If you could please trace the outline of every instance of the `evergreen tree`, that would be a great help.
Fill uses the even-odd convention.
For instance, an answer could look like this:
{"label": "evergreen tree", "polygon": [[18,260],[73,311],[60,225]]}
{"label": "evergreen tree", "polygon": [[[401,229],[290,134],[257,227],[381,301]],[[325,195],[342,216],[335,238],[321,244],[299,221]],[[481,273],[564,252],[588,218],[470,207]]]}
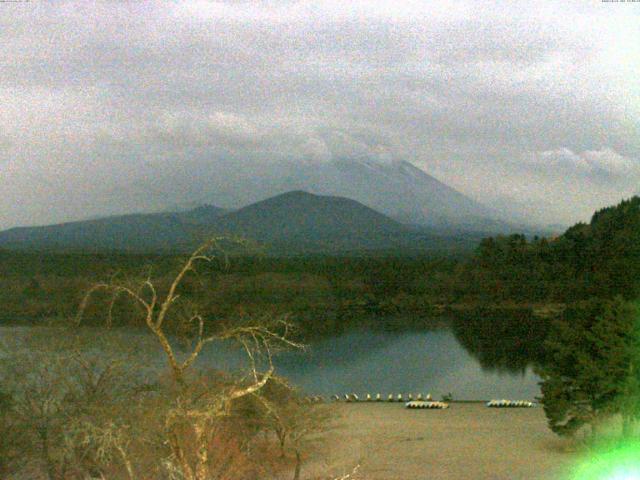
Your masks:
{"label": "evergreen tree", "polygon": [[599,421],[605,417],[617,413],[622,414],[627,433],[633,419],[638,419],[640,392],[640,350],[638,319],[638,308],[617,296],[614,300],[606,302],[593,300],[567,310],[561,319],[554,323],[546,344],[548,359],[538,373],[541,377],[542,402],[551,430],[561,435],[572,435],[584,425],[590,425],[592,432],[596,432]]}

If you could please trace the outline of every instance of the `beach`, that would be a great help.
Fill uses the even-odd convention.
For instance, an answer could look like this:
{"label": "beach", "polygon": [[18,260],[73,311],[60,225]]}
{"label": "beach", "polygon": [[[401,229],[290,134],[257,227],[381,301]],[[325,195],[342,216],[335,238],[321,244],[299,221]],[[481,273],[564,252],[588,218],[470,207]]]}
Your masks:
{"label": "beach", "polygon": [[321,456],[309,461],[306,471],[306,477],[313,478],[327,471],[336,476],[350,472],[356,465],[360,465],[355,478],[371,480],[420,479],[441,480],[552,480],[566,478],[564,473],[576,458],[568,443],[554,435],[547,427],[542,407],[501,409],[487,408],[483,403],[453,403],[447,410],[409,410],[401,403],[360,403],[335,403],[327,407],[336,418],[334,429],[327,433],[327,443]]}

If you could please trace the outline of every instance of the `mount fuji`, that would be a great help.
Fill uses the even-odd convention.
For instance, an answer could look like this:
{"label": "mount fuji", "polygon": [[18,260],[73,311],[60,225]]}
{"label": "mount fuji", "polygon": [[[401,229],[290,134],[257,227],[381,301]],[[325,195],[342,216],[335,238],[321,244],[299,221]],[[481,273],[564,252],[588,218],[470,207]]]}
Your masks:
{"label": "mount fuji", "polygon": [[213,178],[210,188],[212,192],[202,199],[203,203],[210,203],[231,208],[238,208],[288,191],[303,190],[314,194],[345,197],[355,200],[400,222],[444,230],[456,230],[502,232],[513,230],[512,226],[501,220],[494,211],[441,182],[407,161],[382,161],[365,158],[351,158],[322,162],[310,162],[270,164],[257,171],[252,170],[251,175],[233,174],[233,182],[218,182]]}

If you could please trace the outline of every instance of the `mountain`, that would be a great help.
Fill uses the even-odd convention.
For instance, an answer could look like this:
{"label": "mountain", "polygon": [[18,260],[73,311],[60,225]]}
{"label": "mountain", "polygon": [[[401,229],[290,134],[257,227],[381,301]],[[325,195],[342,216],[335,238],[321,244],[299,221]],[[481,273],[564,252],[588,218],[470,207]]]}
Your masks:
{"label": "mountain", "polygon": [[513,227],[497,219],[497,213],[443,183],[406,161],[380,161],[367,158],[344,158],[325,162],[293,162],[276,164],[254,165],[252,169],[245,172],[237,171],[230,165],[227,173],[211,180],[211,194],[204,198],[217,204],[241,206],[293,190],[301,190],[320,195],[340,196],[353,199],[403,223],[460,231],[469,230],[492,232],[512,231]]}
{"label": "mountain", "polygon": [[301,191],[292,191],[252,204],[237,211],[218,218],[211,225],[216,232],[239,235],[262,241],[282,241],[290,239],[303,240],[320,240],[339,237],[371,237],[405,233],[410,230],[405,226],[356,201],[343,197],[321,196]]}
{"label": "mountain", "polygon": [[492,214],[488,209],[441,182],[406,161],[384,163],[362,159],[360,160],[341,160],[329,163],[315,170],[315,176],[310,175],[315,184],[311,191],[316,189],[328,194],[340,194],[359,201],[405,223],[434,226],[473,226],[479,224],[479,220],[490,218]]}
{"label": "mountain", "polygon": [[15,228],[0,233],[0,248],[36,250],[157,252],[186,251],[194,248],[202,238],[212,235],[226,235],[246,238],[264,245],[269,253],[284,254],[383,251],[422,252],[432,250],[458,250],[472,247],[480,238],[472,236],[445,237],[437,233],[404,225],[354,200],[342,197],[316,195],[301,191],[292,191],[252,204],[233,212],[225,213],[219,208],[207,206],[185,212],[158,214],[138,214],[39,227]]}
{"label": "mountain", "polygon": [[189,211],[181,212],[123,215],[46,226],[30,227],[19,227],[0,232],[0,247],[33,250],[80,250],[95,251],[106,250],[129,251],[159,251],[188,249],[192,247],[191,231],[194,226],[210,222],[227,211],[217,207],[206,205]]}
{"label": "mountain", "polygon": [[291,191],[256,203],[216,219],[210,226],[211,230],[221,234],[228,234],[256,240],[265,245],[272,251],[293,253],[314,252],[338,252],[389,249],[401,248],[414,233],[412,229],[356,201],[343,197],[316,195],[301,191]]}
{"label": "mountain", "polygon": [[455,232],[443,233],[441,229],[408,225],[397,221],[357,201],[345,197],[320,195],[297,190],[284,193],[255,203],[231,213],[215,218],[207,228],[211,231],[221,234],[228,234],[256,240],[266,246],[269,252],[281,254],[316,253],[358,253],[369,252],[408,253],[443,252],[456,253],[473,249],[483,237],[483,233]]}

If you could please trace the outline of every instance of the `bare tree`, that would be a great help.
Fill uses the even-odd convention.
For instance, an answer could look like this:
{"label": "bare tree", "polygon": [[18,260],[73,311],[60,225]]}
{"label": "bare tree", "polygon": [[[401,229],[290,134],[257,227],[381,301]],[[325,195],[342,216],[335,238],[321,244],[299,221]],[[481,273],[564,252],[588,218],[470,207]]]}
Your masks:
{"label": "bare tree", "polygon": [[264,410],[264,417],[263,421],[269,429],[273,431],[278,441],[281,458],[285,458],[289,452],[294,456],[294,480],[299,480],[304,457],[313,449],[319,441],[319,436],[329,428],[330,415],[325,405],[311,403],[305,400],[284,378],[274,377],[265,387],[256,398]]}
{"label": "bare tree", "polygon": [[[153,478],[183,480],[247,480],[265,478],[275,472],[293,472],[294,478],[299,479],[303,460],[311,452],[314,435],[323,423],[321,409],[304,403],[287,383],[275,374],[273,356],[281,349],[304,347],[291,338],[292,327],[286,317],[253,317],[227,325],[210,325],[199,309],[199,297],[182,298],[181,284],[201,266],[217,259],[228,261],[220,249],[219,239],[214,239],[197,249],[164,286],[149,275],[136,282],[115,279],[94,285],[83,298],[76,321],[70,326],[41,329],[4,355],[3,381],[11,398],[10,411],[27,434],[23,456],[39,465],[39,474],[27,474],[30,478],[83,479],[90,475],[113,479]],[[139,312],[143,330],[152,335],[139,335],[134,331],[83,327],[83,317],[87,306],[99,291],[107,300],[107,327],[113,324],[117,298],[128,298]],[[205,370],[196,366],[205,349],[228,348],[228,343],[235,343],[244,355],[245,367],[239,375],[217,370]],[[180,347],[177,332],[188,332],[187,345]],[[169,369],[157,367],[157,356],[159,349]],[[278,448],[286,455],[281,458],[273,451]]]}
{"label": "bare tree", "polygon": [[15,403],[11,394],[6,392],[6,386],[3,384],[3,391],[0,392],[0,432],[3,432],[0,436],[0,475],[3,479],[10,471],[12,465],[19,456],[19,447],[21,433],[18,428],[15,416]]}
{"label": "bare tree", "polygon": [[[17,335],[3,353],[3,360],[0,371],[4,388],[11,397],[11,413],[14,428],[21,433],[20,444],[21,455],[19,469],[35,459],[48,479],[68,478],[69,471],[77,467],[63,446],[69,430],[75,423],[87,418],[95,419],[112,414],[112,405],[128,397],[123,386],[131,383],[122,367],[125,363],[118,358],[104,355],[103,351],[88,351],[77,332],[59,327],[34,327],[24,336]],[[92,337],[85,340],[93,341]]]}
{"label": "bare tree", "polygon": [[116,425],[112,420],[101,426],[89,421],[75,422],[65,438],[65,447],[70,456],[78,456],[78,450],[81,450],[80,457],[92,457],[96,465],[110,465],[117,461],[121,462],[125,469],[128,480],[136,480],[136,476],[129,449],[131,439],[125,426]]}
{"label": "bare tree", "polygon": [[[171,282],[166,293],[160,295],[150,276],[138,283],[113,281],[94,285],[86,294],[81,304],[77,318],[78,325],[82,322],[83,314],[93,294],[102,290],[112,294],[108,309],[108,326],[112,323],[113,306],[120,295],[125,295],[142,309],[145,325],[161,347],[169,367],[175,387],[173,403],[164,416],[164,425],[166,440],[171,452],[168,464],[177,469],[184,480],[206,480],[211,478],[210,446],[220,426],[222,420],[230,416],[234,403],[245,397],[257,394],[274,376],[273,353],[281,348],[303,348],[303,345],[290,339],[291,325],[286,318],[259,318],[252,322],[218,329],[214,332],[207,331],[203,315],[191,304],[188,316],[180,321],[195,330],[193,342],[185,354],[179,356],[171,341],[171,336],[167,329],[167,319],[179,300],[178,288],[190,272],[195,272],[198,264],[211,262],[217,258],[227,261],[226,256],[220,252],[220,238],[214,238],[196,249],[186,261]],[[206,344],[226,341],[235,341],[243,348],[249,363],[247,375],[234,381],[221,382],[213,388],[193,388],[189,381],[189,373]]]}

